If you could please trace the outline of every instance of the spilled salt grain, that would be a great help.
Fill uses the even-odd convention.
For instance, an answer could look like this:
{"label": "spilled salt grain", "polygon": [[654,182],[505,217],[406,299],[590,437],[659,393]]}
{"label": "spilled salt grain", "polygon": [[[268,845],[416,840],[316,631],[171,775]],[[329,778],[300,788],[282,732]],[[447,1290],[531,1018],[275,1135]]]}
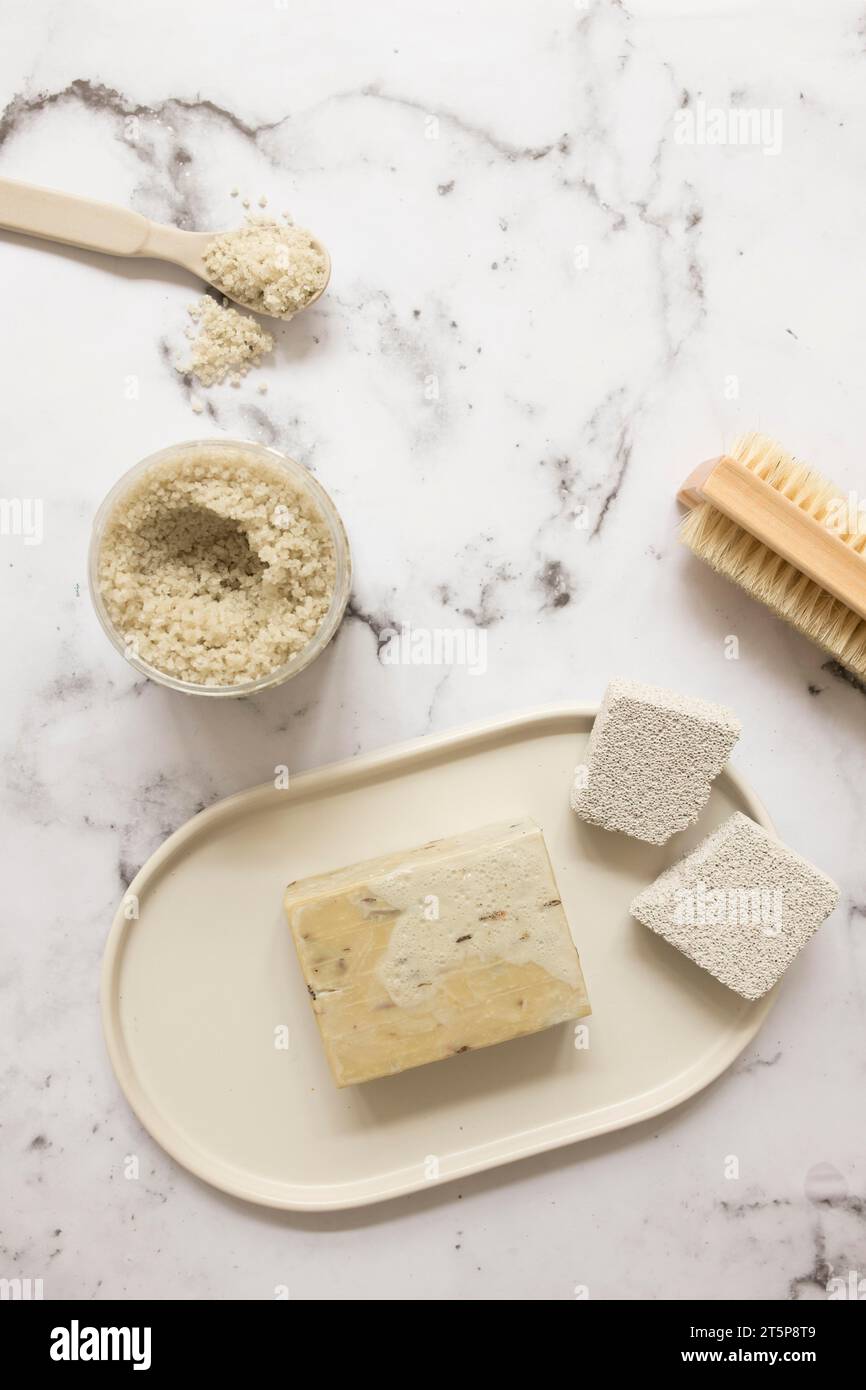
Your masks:
{"label": "spilled salt grain", "polygon": [[230,373],[233,385],[252,367],[257,365],[263,356],[273,348],[274,340],[253,318],[223,306],[206,294],[188,308],[188,313],[198,328],[188,361],[175,364],[179,371],[193,376],[205,387],[222,381]]}

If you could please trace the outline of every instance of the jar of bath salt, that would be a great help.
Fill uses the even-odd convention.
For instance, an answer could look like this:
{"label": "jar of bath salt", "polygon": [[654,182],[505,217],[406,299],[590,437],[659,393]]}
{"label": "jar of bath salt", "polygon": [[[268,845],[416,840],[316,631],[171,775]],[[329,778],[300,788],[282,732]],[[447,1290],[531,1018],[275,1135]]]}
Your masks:
{"label": "jar of bath salt", "polygon": [[219,439],[181,443],[151,455],[125,474],[106,497],[94,520],[89,559],[90,592],[99,621],[117,650],[139,671],[169,688],[191,694],[238,697],[277,686],[306,668],[327,646],[345,614],[351,583],[351,555],[344,525],[329,495],[304,467],[276,451],[252,442]]}

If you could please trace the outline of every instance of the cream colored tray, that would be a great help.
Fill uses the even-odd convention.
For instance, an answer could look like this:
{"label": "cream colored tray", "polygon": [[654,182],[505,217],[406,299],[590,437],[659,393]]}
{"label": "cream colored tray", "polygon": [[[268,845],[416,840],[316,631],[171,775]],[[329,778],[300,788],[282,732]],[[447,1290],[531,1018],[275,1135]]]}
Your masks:
{"label": "cream colored tray", "polygon": [[[754,1037],[772,1004],[772,996],[748,1005],[628,915],[632,896],[736,808],[773,829],[756,796],[729,770],[718,779],[699,825],[660,849],[583,825],[569,811],[567,791],[596,710],[566,705],[412,743],[297,776],[286,791],[266,785],[232,797],[195,816],[163,844],[129,886],[139,903],[125,898],[111,929],[103,966],[102,1007],[109,1052],[119,1082],[142,1124],[174,1158],[214,1186],[251,1201],[291,1209],[334,1209],[381,1200],[634,1123],[667,1110],[712,1082]],[[570,1025],[339,1092],[332,1084],[280,904],[287,881],[524,813],[542,825],[586,977],[592,1006],[588,1049],[577,1047]]]}

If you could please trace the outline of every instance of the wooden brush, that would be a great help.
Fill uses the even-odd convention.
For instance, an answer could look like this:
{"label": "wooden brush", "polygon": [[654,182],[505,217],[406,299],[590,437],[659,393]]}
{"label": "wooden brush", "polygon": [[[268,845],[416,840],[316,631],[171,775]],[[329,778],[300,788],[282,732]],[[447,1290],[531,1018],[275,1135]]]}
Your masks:
{"label": "wooden brush", "polygon": [[739,439],[730,453],[701,465],[684,483],[677,496],[690,510],[682,525],[681,539],[716,571],[728,577],[862,678],[866,678],[866,499],[861,512],[840,490],[794,458],[772,440],[754,432]]}

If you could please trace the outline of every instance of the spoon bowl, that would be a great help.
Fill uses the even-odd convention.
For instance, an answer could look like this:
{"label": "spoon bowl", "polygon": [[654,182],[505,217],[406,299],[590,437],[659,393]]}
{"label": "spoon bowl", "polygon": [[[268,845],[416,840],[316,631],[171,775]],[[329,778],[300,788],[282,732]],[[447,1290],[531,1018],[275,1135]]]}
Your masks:
{"label": "spoon bowl", "polygon": [[[134,253],[140,256],[165,260],[187,269],[241,309],[268,317],[289,320],[296,314],[275,315],[239,300],[233,299],[221,286],[210,279],[205,268],[204,257],[207,246],[215,237],[224,234],[215,232],[193,232],[180,230],[167,225],[150,222],[148,239],[141,251]],[[321,286],[304,305],[304,309],[311,307],[323,294],[329,283],[331,272],[331,260],[328,251],[317,238],[311,236],[312,245],[325,257],[326,267],[325,278]]]}
{"label": "spoon bowl", "polygon": [[[152,221],[129,209],[8,179],[0,179],[0,227],[29,235],[111,255],[164,260],[186,269],[228,299],[222,287],[211,280],[205,270],[204,258],[205,248],[220,232],[190,232]],[[327,287],[331,272],[331,259],[326,249],[316,238],[311,239],[326,261],[325,281],[302,308],[308,308],[317,301]],[[241,308],[268,317],[289,319],[294,315],[277,316],[239,301],[231,300]]]}

